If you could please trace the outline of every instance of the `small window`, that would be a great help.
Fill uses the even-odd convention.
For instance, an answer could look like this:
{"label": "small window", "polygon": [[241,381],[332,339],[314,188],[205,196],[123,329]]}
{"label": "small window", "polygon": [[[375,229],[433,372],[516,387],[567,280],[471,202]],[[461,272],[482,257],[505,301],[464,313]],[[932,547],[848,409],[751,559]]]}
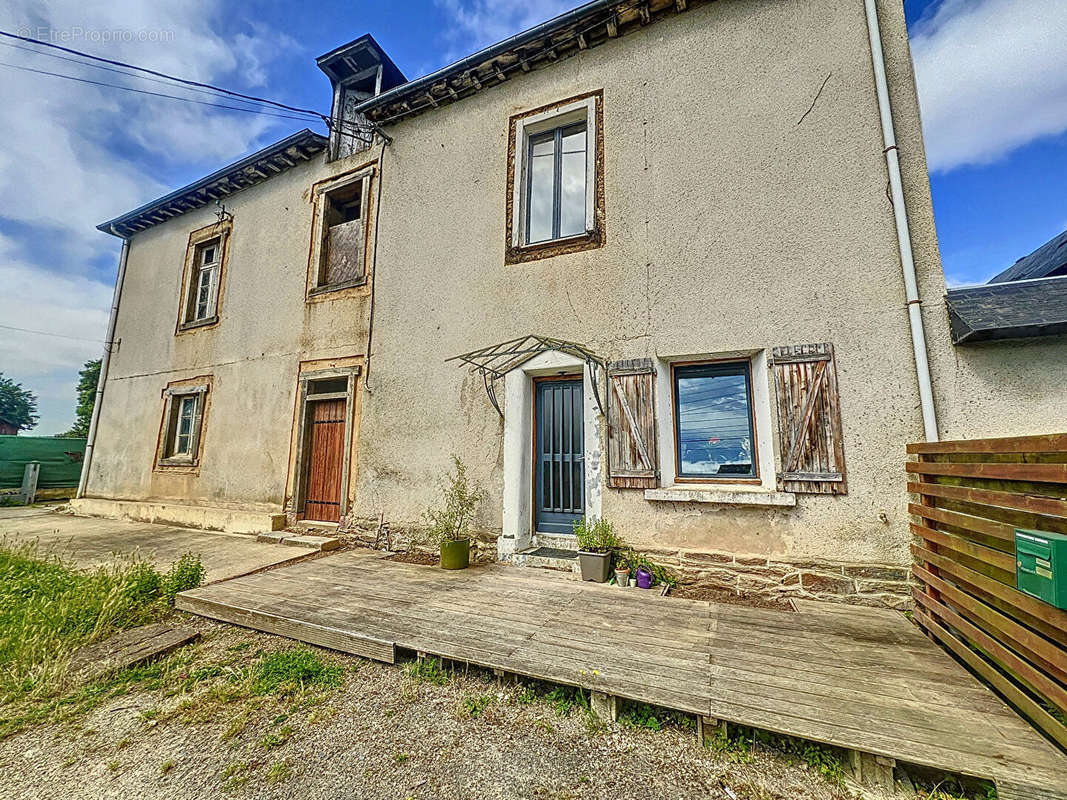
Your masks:
{"label": "small window", "polygon": [[338,378],[314,380],[309,382],[308,387],[308,394],[334,394],[348,392],[348,377],[340,377]]}
{"label": "small window", "polygon": [[583,121],[574,125],[564,126],[530,137],[529,144],[526,196],[527,200],[526,243],[532,244],[584,234],[586,229],[587,124]]}
{"label": "small window", "polygon": [[511,117],[509,131],[508,165],[509,197],[505,208],[507,245],[505,251],[505,263],[520,263],[603,246],[605,242],[603,181],[597,177],[603,171],[602,94],[598,91]]}
{"label": "small window", "polygon": [[219,280],[221,265],[221,239],[215,239],[196,246],[194,261],[195,266],[190,297],[190,307],[186,318],[186,322],[197,322],[215,318],[217,310]]}
{"label": "small window", "polygon": [[203,416],[203,405],[205,392],[198,388],[192,391],[169,394],[166,412],[166,425],[162,451],[162,460],[166,463],[194,464],[197,459]]}
{"label": "small window", "polygon": [[226,220],[191,232],[186,254],[176,334],[188,329],[200,328],[217,323],[220,303],[231,222]]}
{"label": "small window", "polygon": [[674,373],[675,440],[678,477],[694,479],[757,478],[757,472],[753,422],[750,366],[748,362],[733,362],[675,366]]}
{"label": "small window", "polygon": [[366,232],[366,218],[370,178],[364,177],[346,183],[338,188],[324,192],[321,198],[320,216],[322,221],[318,268],[314,288],[325,290],[342,288],[360,283],[365,276]]}

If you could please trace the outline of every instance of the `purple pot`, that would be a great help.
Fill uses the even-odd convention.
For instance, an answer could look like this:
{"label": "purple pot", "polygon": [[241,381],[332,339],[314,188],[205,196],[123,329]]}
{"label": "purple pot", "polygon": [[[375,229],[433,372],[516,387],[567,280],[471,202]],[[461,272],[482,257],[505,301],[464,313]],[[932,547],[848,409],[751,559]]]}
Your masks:
{"label": "purple pot", "polygon": [[651,588],[652,582],[652,575],[650,571],[642,567],[637,570],[637,584],[638,588],[647,589]]}

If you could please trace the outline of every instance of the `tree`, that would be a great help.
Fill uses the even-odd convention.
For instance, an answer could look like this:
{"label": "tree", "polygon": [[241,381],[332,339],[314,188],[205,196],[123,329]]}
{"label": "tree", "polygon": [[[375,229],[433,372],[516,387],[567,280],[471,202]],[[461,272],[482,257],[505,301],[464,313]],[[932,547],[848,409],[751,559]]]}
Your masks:
{"label": "tree", "polygon": [[36,426],[38,419],[36,414],[37,408],[37,397],[31,392],[22,388],[21,384],[5,377],[0,372],[0,429],[7,433],[14,434],[21,430],[26,430]]}
{"label": "tree", "polygon": [[86,361],[83,369],[79,373],[79,380],[76,390],[77,394],[76,417],[75,422],[71,429],[62,436],[78,438],[87,436],[94,407],[96,392],[100,373],[101,359]]}

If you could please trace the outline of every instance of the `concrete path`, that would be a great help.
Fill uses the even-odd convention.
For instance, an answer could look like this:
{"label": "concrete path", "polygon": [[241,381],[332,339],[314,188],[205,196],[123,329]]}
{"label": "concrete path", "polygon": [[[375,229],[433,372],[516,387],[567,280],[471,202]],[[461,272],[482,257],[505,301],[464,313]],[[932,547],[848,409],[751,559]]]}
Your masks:
{"label": "concrete path", "polygon": [[28,508],[0,508],[0,541],[37,541],[42,551],[58,554],[82,566],[96,566],[133,554],[164,569],[186,552],[198,553],[207,571],[205,582],[223,580],[302,558],[316,550],[295,546],[257,542],[253,536],[98,518],[72,516],[55,512],[54,508],[37,506]]}

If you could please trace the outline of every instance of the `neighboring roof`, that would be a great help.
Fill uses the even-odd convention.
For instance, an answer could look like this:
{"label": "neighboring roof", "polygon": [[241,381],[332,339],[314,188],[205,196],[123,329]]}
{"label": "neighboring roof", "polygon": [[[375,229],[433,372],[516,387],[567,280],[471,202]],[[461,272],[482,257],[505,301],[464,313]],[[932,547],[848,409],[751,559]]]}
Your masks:
{"label": "neighboring roof", "polygon": [[97,230],[123,237],[128,236],[191,210],[210,204],[223,197],[263,181],[308,160],[325,149],[328,142],[327,138],[307,128],[239,160],[207,176],[151,202],[97,226]]}
{"label": "neighboring roof", "polygon": [[1067,232],[1066,230],[1028,255],[1020,259],[1013,265],[991,279],[988,283],[999,283],[1063,275],[1067,275]]}
{"label": "neighboring roof", "polygon": [[316,59],[317,66],[335,83],[343,83],[354,78],[367,69],[375,68],[380,64],[382,68],[381,92],[407,82],[407,79],[398,67],[370,34],[366,34],[353,41],[336,48]]}
{"label": "neighboring roof", "polygon": [[1067,276],[1016,281],[950,289],[946,295],[952,338],[955,344],[971,343],[994,340],[1047,336],[1067,333]]}
{"label": "neighboring roof", "polygon": [[356,106],[355,111],[378,123],[390,122],[453,102],[505,81],[518,70],[525,72],[544,67],[652,23],[663,17],[684,11],[691,5],[702,5],[711,0],[593,0],[581,6],[475,53],[430,74],[395,87]]}

